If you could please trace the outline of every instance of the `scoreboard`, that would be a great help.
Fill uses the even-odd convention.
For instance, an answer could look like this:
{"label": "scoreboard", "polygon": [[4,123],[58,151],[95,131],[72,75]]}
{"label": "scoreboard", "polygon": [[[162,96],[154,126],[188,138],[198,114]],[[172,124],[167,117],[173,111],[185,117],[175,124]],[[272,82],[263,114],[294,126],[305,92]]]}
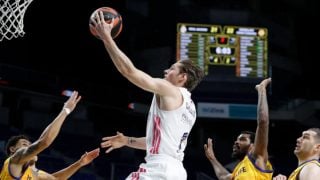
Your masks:
{"label": "scoreboard", "polygon": [[190,59],[204,69],[206,75],[213,75],[221,77],[242,78],[266,78],[268,75],[268,32],[266,28],[258,27],[225,26],[205,24],[198,24],[178,23],[177,28],[177,46],[176,55],[178,60]]}

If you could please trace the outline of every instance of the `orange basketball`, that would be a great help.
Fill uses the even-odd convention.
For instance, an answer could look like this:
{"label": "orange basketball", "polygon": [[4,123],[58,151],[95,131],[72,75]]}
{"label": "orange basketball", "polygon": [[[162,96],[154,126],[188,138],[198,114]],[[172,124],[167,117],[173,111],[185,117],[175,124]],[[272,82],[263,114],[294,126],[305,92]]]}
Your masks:
{"label": "orange basketball", "polygon": [[[97,12],[102,11],[104,15],[104,20],[108,23],[110,23],[113,17],[114,19],[113,29],[111,31],[111,35],[114,39],[115,38],[119,35],[122,30],[122,18],[120,14],[114,9],[110,7],[100,7],[93,12],[90,17],[89,23],[92,24],[92,19],[94,19]],[[90,26],[89,25],[90,31],[93,35],[99,39],[101,38],[97,35],[97,34],[96,30]]]}

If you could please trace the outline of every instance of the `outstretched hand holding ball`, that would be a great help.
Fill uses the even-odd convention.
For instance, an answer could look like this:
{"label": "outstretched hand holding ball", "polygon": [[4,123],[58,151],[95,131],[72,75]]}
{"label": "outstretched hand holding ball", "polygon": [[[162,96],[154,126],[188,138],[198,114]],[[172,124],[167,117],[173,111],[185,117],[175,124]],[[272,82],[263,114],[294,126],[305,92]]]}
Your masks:
{"label": "outstretched hand holding ball", "polygon": [[[103,29],[105,30],[111,30],[111,35],[113,39],[117,37],[120,33],[122,30],[122,18],[120,14],[114,9],[109,7],[102,7],[97,9],[90,15],[89,25],[90,31],[92,34],[93,35],[99,39],[101,39],[100,36],[103,35],[103,32],[99,32],[97,31],[102,30],[101,28],[96,28],[99,26],[104,26]],[[106,21],[106,25],[104,25],[102,21]]]}

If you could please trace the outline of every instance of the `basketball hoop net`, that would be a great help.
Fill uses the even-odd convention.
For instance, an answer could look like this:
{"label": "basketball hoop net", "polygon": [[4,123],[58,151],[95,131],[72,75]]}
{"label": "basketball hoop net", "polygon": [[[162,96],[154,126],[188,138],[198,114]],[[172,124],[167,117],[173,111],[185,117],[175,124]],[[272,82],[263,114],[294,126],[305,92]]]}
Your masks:
{"label": "basketball hoop net", "polygon": [[24,27],[23,21],[25,13],[27,8],[33,0],[1,0],[0,3],[0,43],[3,39],[7,39],[9,40],[13,38],[22,37],[25,33],[23,29]]}

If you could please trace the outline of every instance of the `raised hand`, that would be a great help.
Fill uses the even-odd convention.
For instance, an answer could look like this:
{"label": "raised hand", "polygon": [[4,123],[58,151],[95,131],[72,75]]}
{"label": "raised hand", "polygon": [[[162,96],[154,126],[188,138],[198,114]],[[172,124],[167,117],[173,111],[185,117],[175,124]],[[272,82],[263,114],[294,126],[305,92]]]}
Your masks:
{"label": "raised hand", "polygon": [[120,148],[128,144],[128,137],[124,136],[123,133],[117,132],[117,135],[113,136],[105,137],[102,138],[103,143],[102,141],[101,146],[103,148],[109,148],[106,151],[106,153],[108,153],[112,151],[114,149]]}
{"label": "raised hand", "polygon": [[71,111],[69,112],[68,113],[68,114],[74,110],[78,102],[80,101],[81,97],[82,96],[79,96],[77,91],[73,91],[72,95],[69,98],[64,104],[63,108],[67,108],[67,109]]}
{"label": "raised hand", "polygon": [[211,161],[215,159],[216,159],[213,149],[212,139],[210,138],[208,138],[207,143],[208,144],[204,144],[204,148],[206,157]]}
{"label": "raised hand", "polygon": [[265,80],[261,81],[261,83],[255,86],[255,89],[258,90],[264,89],[268,86],[267,85],[271,83],[271,78],[266,78],[268,79],[263,79]]}
{"label": "raised hand", "polygon": [[103,39],[108,35],[112,36],[111,35],[111,31],[113,27],[114,23],[114,19],[113,17],[110,23],[108,23],[104,20],[104,16],[102,11],[98,11],[95,15],[95,16],[92,20],[92,24],[89,24],[91,28],[95,28],[98,36],[102,39]]}

